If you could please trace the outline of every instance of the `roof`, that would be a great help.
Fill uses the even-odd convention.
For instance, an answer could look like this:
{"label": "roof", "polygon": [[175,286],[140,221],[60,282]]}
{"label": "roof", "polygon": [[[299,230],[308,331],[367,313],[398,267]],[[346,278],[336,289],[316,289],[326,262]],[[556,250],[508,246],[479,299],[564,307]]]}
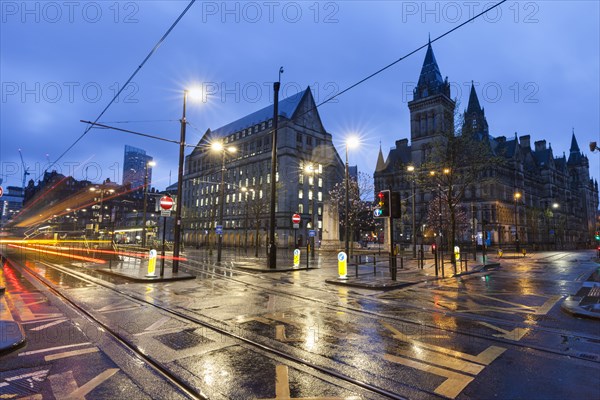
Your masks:
{"label": "roof", "polygon": [[423,64],[421,72],[418,83],[418,86],[427,85],[429,86],[430,83],[443,84],[443,79],[436,60],[432,48],[431,43],[429,43],[426,55]]}
{"label": "roof", "polygon": [[481,107],[474,87],[473,80],[471,88],[470,93],[467,110],[466,112],[468,113],[481,112]]}
{"label": "roof", "polygon": [[[234,133],[246,128],[268,120],[273,118],[273,104],[239,119],[212,131],[212,135],[220,137]],[[297,108],[305,94],[311,90],[308,86],[304,91],[299,92],[278,102],[278,115],[289,119],[293,116]]]}

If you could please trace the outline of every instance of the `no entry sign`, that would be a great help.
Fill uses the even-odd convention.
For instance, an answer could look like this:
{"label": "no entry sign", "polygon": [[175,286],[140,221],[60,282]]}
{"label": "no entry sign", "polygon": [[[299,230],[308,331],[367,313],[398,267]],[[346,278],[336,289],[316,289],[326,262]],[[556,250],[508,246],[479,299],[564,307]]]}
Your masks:
{"label": "no entry sign", "polygon": [[170,210],[173,206],[173,198],[172,198],[169,196],[164,196],[160,198],[160,207],[164,210]]}
{"label": "no entry sign", "polygon": [[299,224],[301,220],[301,216],[298,214],[293,214],[292,218],[292,222],[295,224]]}

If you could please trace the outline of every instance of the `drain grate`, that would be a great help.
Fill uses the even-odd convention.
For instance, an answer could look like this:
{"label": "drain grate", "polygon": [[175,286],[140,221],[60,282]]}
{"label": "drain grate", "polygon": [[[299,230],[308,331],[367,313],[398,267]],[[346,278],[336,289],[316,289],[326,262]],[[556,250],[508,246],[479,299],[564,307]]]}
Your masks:
{"label": "drain grate", "polygon": [[583,359],[594,361],[598,360],[598,355],[586,353],[580,353],[579,356],[581,358],[585,358]]}
{"label": "drain grate", "polygon": [[176,350],[180,350],[195,347],[195,346],[212,342],[213,341],[205,337],[195,333],[193,329],[183,330],[185,331],[180,332],[165,334],[155,337],[159,341],[172,349]]}

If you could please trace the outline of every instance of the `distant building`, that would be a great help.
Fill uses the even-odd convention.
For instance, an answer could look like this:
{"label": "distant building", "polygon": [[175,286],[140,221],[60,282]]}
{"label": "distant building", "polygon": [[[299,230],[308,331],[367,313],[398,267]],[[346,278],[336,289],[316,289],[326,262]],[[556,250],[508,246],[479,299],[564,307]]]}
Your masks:
{"label": "distant building", "polygon": [[[469,135],[486,144],[494,155],[502,157],[505,162],[495,170],[485,172],[494,178],[492,183],[476,184],[465,191],[460,207],[465,211],[469,220],[474,221],[476,226],[459,227],[458,240],[470,241],[474,233],[486,232],[486,238],[493,244],[502,246],[515,243],[517,238],[523,243],[552,246],[558,245],[572,247],[588,243],[593,234],[598,206],[598,182],[590,179],[588,158],[580,151],[574,132],[568,157],[564,155],[555,158],[552,147],[543,140],[536,141],[532,149],[529,134],[509,139],[505,136],[491,137],[483,108],[472,85],[467,108],[463,115],[462,135]],[[448,79],[443,79],[430,43],[428,48],[413,98],[408,104],[410,112],[410,146],[406,138],[398,140],[385,158],[380,148],[374,176],[376,190],[389,188],[400,193],[405,205],[405,218],[397,229],[398,235],[395,240],[410,238],[412,207],[412,174],[406,170],[409,164],[417,168],[429,158],[433,143],[442,133],[454,129],[454,115],[455,103],[451,97]],[[415,187],[415,216],[417,232],[427,237],[426,216],[431,202],[435,196],[435,191],[423,184]],[[519,193],[518,201],[515,200],[515,193]]]}
{"label": "distant building", "polygon": [[152,177],[152,167],[147,164],[153,160],[152,156],[147,155],[145,150],[134,147],[125,144],[123,170],[123,179],[122,181],[124,186],[129,185],[133,191],[138,191],[142,193],[145,179],[146,169],[147,167],[148,181],[148,187],[151,187]]}
{"label": "distant building", "polygon": [[14,186],[8,186],[6,190],[0,199],[0,222],[2,226],[17,213],[21,210],[23,203],[23,188]]}
{"label": "distant building", "polygon": [[[208,240],[208,234],[214,231],[218,219],[222,160],[222,153],[215,154],[211,149],[211,142],[222,141],[225,147],[233,146],[238,150],[233,154],[225,153],[224,244],[229,245],[245,245],[247,236],[249,246],[259,242],[264,251],[269,225],[269,206],[271,174],[271,157],[273,118],[273,106],[271,105],[215,130],[208,129],[192,153],[186,157],[183,187],[183,200],[184,238],[187,242],[203,244]],[[334,185],[344,179],[344,165],[332,143],[332,136],[323,126],[310,89],[302,91],[279,102],[279,126],[277,140],[277,176],[276,231],[278,246],[287,246],[292,244],[295,236],[300,240],[306,240],[314,216],[318,230],[322,229],[323,203]],[[301,228],[295,231],[292,226],[291,217],[295,212],[302,216]]]}

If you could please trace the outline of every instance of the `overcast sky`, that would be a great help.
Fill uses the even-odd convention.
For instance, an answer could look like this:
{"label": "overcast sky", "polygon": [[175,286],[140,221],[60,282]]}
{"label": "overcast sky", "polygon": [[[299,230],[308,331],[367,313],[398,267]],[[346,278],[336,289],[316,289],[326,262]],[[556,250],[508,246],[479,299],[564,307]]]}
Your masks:
{"label": "overcast sky", "polygon": [[[435,38],[492,4],[487,2],[355,1],[236,2],[206,1],[193,6],[101,120],[129,129],[178,140],[183,90],[196,84],[211,94],[197,103],[188,103],[188,143],[196,143],[207,128],[214,129],[272,103],[272,83],[282,65],[282,98],[310,86],[318,103],[391,62]],[[21,186],[22,176],[18,148],[34,179],[81,135],[86,127],[79,120],[94,120],[189,2],[185,1],[2,2],[1,7],[0,56],[1,97],[0,102],[0,156],[4,185]],[[600,179],[600,153],[590,154],[589,142],[600,141],[600,56],[599,1],[508,1],[496,10],[432,44],[442,74],[452,83],[452,95],[466,108],[470,84],[473,79],[493,136],[531,135],[531,143],[544,139],[551,144],[556,156],[568,153],[573,128],[581,149],[589,158],[592,178]],[[358,164],[359,170],[373,174],[380,143],[386,156],[396,140],[410,136],[408,106],[425,54],[424,49],[339,97],[335,102],[320,107],[320,116],[342,155],[344,138],[353,132],[362,135],[362,148],[350,152],[350,164]],[[53,167],[80,180],[86,176],[95,183],[107,178],[121,182],[124,144],[141,147],[156,159],[152,184],[161,190],[176,179],[178,146],[118,132],[94,129]]]}

